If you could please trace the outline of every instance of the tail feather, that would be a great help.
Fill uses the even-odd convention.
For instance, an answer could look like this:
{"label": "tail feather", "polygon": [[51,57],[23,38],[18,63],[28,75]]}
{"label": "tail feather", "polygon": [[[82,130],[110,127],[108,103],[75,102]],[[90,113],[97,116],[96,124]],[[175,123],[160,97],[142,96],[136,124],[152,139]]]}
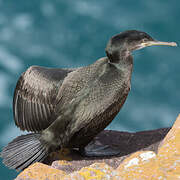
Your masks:
{"label": "tail feather", "polygon": [[37,133],[31,133],[33,134],[22,135],[16,138],[5,147],[1,153],[1,155],[0,155],[3,159],[3,163],[10,168],[15,169],[19,171],[24,169],[30,165],[35,162],[40,162],[44,160],[48,155],[49,154],[47,149],[44,144],[41,143],[40,138],[41,135]]}
{"label": "tail feather", "polygon": [[[31,145],[29,146],[30,147],[26,146],[23,148],[19,149],[18,148],[19,152],[11,153],[10,155],[6,156],[6,160],[5,158],[3,162],[9,166],[13,168],[16,168],[13,166],[17,166],[16,167],[21,165],[23,163],[32,158],[39,152],[41,152],[41,150],[38,146],[38,148],[35,147],[37,146],[33,147]],[[23,153],[22,154],[22,150],[23,152],[27,151],[29,152]],[[33,151],[33,155],[32,153]],[[17,161],[18,159],[18,163]],[[30,148],[32,149],[29,149]]]}
{"label": "tail feather", "polygon": [[30,165],[31,164],[35,162],[39,162],[45,158],[46,156],[47,155],[43,152],[40,151],[38,152],[30,158],[25,162],[24,161],[22,165],[21,163],[18,167],[15,168],[18,170],[24,169]]}

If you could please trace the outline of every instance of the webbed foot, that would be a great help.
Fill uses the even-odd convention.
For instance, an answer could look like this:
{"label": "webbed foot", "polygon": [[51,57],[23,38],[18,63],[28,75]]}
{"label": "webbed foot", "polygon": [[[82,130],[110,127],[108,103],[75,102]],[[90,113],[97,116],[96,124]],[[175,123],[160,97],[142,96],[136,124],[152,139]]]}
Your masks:
{"label": "webbed foot", "polygon": [[79,151],[82,156],[93,157],[98,157],[109,156],[113,156],[117,155],[121,153],[120,149],[119,149],[116,147],[114,147],[110,145],[106,145],[99,143],[92,141],[93,142],[89,143],[86,147],[82,148],[79,149]]}

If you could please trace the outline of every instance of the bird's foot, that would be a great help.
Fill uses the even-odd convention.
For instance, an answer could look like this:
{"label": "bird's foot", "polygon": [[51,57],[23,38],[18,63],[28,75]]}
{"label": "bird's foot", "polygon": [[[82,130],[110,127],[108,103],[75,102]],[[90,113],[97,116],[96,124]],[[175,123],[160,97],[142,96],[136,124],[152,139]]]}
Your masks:
{"label": "bird's foot", "polygon": [[113,147],[109,145],[102,145],[104,144],[99,145],[91,143],[89,144],[85,147],[84,148],[80,148],[79,151],[82,156],[92,157],[96,157],[111,156],[115,156],[121,153],[120,149],[116,148],[118,147]]}

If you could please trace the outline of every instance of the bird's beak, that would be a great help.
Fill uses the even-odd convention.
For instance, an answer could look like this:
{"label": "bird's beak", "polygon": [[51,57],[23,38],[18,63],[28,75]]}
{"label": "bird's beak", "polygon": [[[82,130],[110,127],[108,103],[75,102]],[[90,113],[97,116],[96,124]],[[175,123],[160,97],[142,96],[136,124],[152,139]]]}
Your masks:
{"label": "bird's beak", "polygon": [[143,47],[152,46],[157,46],[161,45],[168,46],[177,46],[177,43],[173,42],[164,42],[155,40],[153,41],[149,41],[141,43],[140,47],[141,45],[142,49]]}

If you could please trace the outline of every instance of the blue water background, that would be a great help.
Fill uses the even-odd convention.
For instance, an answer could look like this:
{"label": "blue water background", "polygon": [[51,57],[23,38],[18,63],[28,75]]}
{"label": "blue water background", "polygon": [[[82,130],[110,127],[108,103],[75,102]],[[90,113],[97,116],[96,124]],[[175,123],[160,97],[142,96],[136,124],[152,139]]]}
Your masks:
{"label": "blue water background", "polygon": [[[128,29],[135,29],[144,31],[148,33],[158,40],[173,41],[180,43],[180,0],[174,0],[169,1],[159,0],[141,0],[137,1],[129,0],[103,0],[99,1],[95,0],[25,0],[0,0],[0,118],[0,149],[11,140],[22,133],[15,125],[13,121],[12,110],[12,104],[13,92],[18,78],[22,72],[32,65],[37,65],[55,67],[73,67],[84,66],[92,63],[99,58],[105,56],[104,49],[109,38],[113,35]],[[147,130],[164,127],[171,126],[180,111],[180,51],[179,47],[150,47],[134,53],[134,68],[132,80],[132,89],[124,106],[119,114],[108,128],[123,131],[134,131]],[[0,169],[0,179],[11,179],[15,178],[17,174],[14,170],[10,170],[3,165],[1,160]]]}

